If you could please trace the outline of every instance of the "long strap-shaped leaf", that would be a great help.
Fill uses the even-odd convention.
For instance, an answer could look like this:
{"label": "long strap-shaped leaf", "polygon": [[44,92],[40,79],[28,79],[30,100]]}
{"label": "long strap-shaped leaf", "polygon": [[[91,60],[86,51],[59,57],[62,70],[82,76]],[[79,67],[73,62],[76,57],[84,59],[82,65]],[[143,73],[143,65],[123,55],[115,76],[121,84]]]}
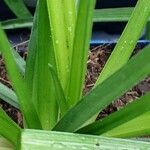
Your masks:
{"label": "long strap-shaped leaf", "polygon": [[19,70],[22,75],[23,77],[25,73],[25,68],[26,64],[25,60],[22,58],[16,50],[12,49],[16,63],[17,63],[17,66]]}
{"label": "long strap-shaped leaf", "polygon": [[88,94],[84,97],[83,97],[81,101],[66,114],[58,123],[54,129],[53,130],[74,132],[75,131],[83,125],[96,114],[103,109],[113,101],[116,99],[128,90],[137,83],[147,76],[150,72],[150,63],[149,59],[150,55],[150,46],[148,46],[141,52],[136,56],[130,60],[127,64],[114,74],[103,82],[103,83],[99,85]]}
{"label": "long strap-shaped leaf", "polygon": [[20,107],[24,116],[26,123],[29,129],[30,128],[41,128],[40,122],[36,111],[33,104],[31,100],[31,96],[29,93],[29,91],[25,82],[25,81],[21,75],[16,64],[16,63],[12,49],[8,41],[6,36],[1,27],[1,24],[0,26],[0,51],[1,51],[5,61],[6,68],[8,72],[10,79],[12,82],[13,87],[16,92],[20,105]]}
{"label": "long strap-shaped leaf", "polygon": [[83,85],[85,77],[86,67],[86,63],[88,54],[89,42],[91,37],[92,25],[92,20],[95,4],[96,1],[94,0],[90,0],[86,1],[84,0],[80,0],[79,3],[78,14],[76,24],[75,34],[74,41],[72,59],[70,71],[68,90],[67,97],[70,107],[74,105],[80,99],[82,92]]}
{"label": "long strap-shaped leaf", "polygon": [[[140,127],[139,126],[140,122],[139,122],[136,124],[132,124],[132,129],[127,127],[128,122],[132,122],[132,120],[134,120],[139,116],[140,116],[145,113],[147,113],[150,109],[150,93],[149,93],[145,95],[138,100],[133,102],[122,109],[103,119],[81,129],[78,131],[79,133],[94,134],[98,135],[107,133],[105,134],[109,135],[109,131],[114,130],[115,135],[121,135],[121,137],[128,136],[142,136],[141,133],[138,132],[138,133],[133,132],[133,130],[136,130],[136,126],[138,130],[142,130],[140,129],[145,127],[143,126],[149,126],[147,123],[142,121],[141,123],[142,123],[141,127]],[[123,126],[126,127],[121,129],[123,130],[115,130],[121,127],[119,126]],[[126,135],[124,135],[124,133],[126,130]],[[113,134],[112,136],[114,136]],[[130,134],[127,134],[128,133]],[[140,135],[137,135],[138,134]]]}
{"label": "long strap-shaped leaf", "polygon": [[124,31],[110,57],[102,71],[97,81],[96,85],[102,82],[108,77],[123,66],[128,61],[139,38],[141,34],[148,19],[150,12],[150,1],[148,0],[138,0],[137,4],[129,21]]}
{"label": "long strap-shaped leaf", "polygon": [[49,63],[53,65],[54,67],[56,66],[55,62],[54,51],[51,35],[51,31],[50,29],[48,13],[47,6],[47,2],[42,0],[39,0],[37,7],[34,24],[30,41],[29,48],[29,54],[27,59],[26,78],[30,91],[32,95],[32,99],[38,111],[42,125],[43,128],[48,130],[52,128],[56,123],[58,115],[58,112],[57,103],[55,99],[54,88],[52,79],[50,75],[48,64]]}
{"label": "long strap-shaped leaf", "polygon": [[[51,27],[50,29],[51,31],[53,43],[55,56],[56,62],[56,64],[58,75],[59,78],[63,88],[65,91],[67,84],[68,76],[70,67],[69,64],[69,50],[67,46],[67,40],[65,26],[64,17],[64,13],[62,1],[61,3],[60,0],[47,0],[47,4],[49,17],[49,23]],[[57,9],[57,14],[56,12]]]}
{"label": "long strap-shaped leaf", "polygon": [[[114,8],[100,9],[96,9],[94,12],[93,22],[123,22],[121,21],[126,22],[129,20],[134,9],[135,8],[130,8],[126,7],[128,8],[124,7],[126,8]],[[2,23],[3,29],[10,29],[21,28],[25,28],[32,27],[33,23],[33,17],[29,17],[31,18],[15,19],[10,20],[6,21],[3,21]],[[71,21],[73,19],[69,19],[71,23]],[[70,30],[70,28],[67,29]],[[150,22],[150,17],[149,20]],[[72,31],[67,31],[70,32]],[[69,16],[69,13],[68,14]]]}
{"label": "long strap-shaped leaf", "polygon": [[1,83],[0,84],[0,98],[8,103],[16,108],[19,108],[19,102],[18,102],[16,94],[9,88]]}
{"label": "long strap-shaped leaf", "polygon": [[19,140],[21,135],[21,131],[20,127],[11,120],[1,108],[0,109],[0,135],[1,135],[11,142],[13,145],[17,147],[19,144],[20,146],[19,142],[20,142]]}
{"label": "long strap-shaped leaf", "polygon": [[93,21],[96,22],[124,22],[129,20],[131,15],[132,15],[132,13],[134,9],[133,7],[125,7],[123,8],[112,8],[100,9],[96,9],[94,13],[94,16]]}
{"label": "long strap-shaped leaf", "polygon": [[23,18],[19,19],[18,18],[16,19],[12,19],[0,22],[2,23],[2,28],[6,30],[10,29],[25,28],[31,28],[33,24],[33,17],[29,17],[31,18],[25,18],[21,19]]}
{"label": "long strap-shaped leaf", "polygon": [[132,140],[119,139],[115,138],[110,138],[98,136],[88,135],[75,134],[71,133],[55,132],[48,131],[28,130],[24,130],[22,134],[21,147],[22,150],[32,149],[35,150],[39,150],[43,149],[48,150],[58,150],[56,149],[63,150],[79,150],[83,149],[90,150],[117,150],[133,150],[135,149],[146,150],[150,149],[150,144],[149,142],[145,142]]}
{"label": "long strap-shaped leaf", "polygon": [[18,18],[27,18],[32,16],[28,9],[26,7],[23,1],[24,0],[4,0],[5,2],[14,13]]}
{"label": "long strap-shaped leaf", "polygon": [[133,137],[142,136],[149,136],[150,134],[150,111],[138,117],[123,124],[122,125],[115,128],[109,131],[102,134],[102,135],[112,137],[131,137],[135,136]]}
{"label": "long strap-shaped leaf", "polygon": [[69,59],[71,60],[69,60],[71,63],[72,55],[73,47],[74,35],[75,31],[76,19],[76,15],[77,13],[75,5],[75,0],[63,0],[62,3],[64,15],[64,19],[65,27],[66,32],[67,44],[69,51]]}
{"label": "long strap-shaped leaf", "polygon": [[49,67],[51,75],[53,80],[55,91],[56,99],[60,109],[61,116],[62,116],[67,112],[69,108],[66,100],[65,95],[60,82],[56,72],[55,71],[55,70],[52,65],[49,64]]}

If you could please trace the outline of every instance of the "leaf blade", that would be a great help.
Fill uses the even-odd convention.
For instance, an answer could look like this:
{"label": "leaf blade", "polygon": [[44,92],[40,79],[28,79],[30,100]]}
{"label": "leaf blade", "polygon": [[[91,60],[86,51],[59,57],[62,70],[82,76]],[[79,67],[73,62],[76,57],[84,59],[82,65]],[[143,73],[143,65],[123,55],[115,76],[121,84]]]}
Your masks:
{"label": "leaf blade", "polygon": [[[98,136],[86,135],[77,134],[69,133],[58,132],[46,131],[28,130],[24,130],[22,134],[22,138],[21,145],[22,150],[29,149],[32,147],[32,149],[40,150],[43,149],[43,144],[45,148],[45,149],[49,149],[53,150],[60,149],[64,149],[68,150],[74,147],[74,149],[82,149],[80,148],[87,149],[94,149],[92,150],[99,149],[109,149],[113,150],[120,149],[126,149],[130,150],[135,149],[149,149],[150,145],[150,143],[148,142],[144,142],[131,140],[112,138],[110,138]],[[59,149],[58,147],[59,145]]]}
{"label": "leaf blade", "polygon": [[19,143],[19,141],[21,134],[21,128],[9,118],[6,114],[2,109],[1,107],[0,109],[0,135],[1,135],[10,141],[14,146],[18,147]]}
{"label": "leaf blade", "polygon": [[[116,129],[123,125],[124,127],[124,124],[129,124],[127,123],[133,120],[139,116],[146,113],[150,110],[150,104],[149,100],[150,96],[150,93],[148,93],[140,98],[140,99],[135,101],[130,104],[129,104],[122,109],[110,115],[99,121],[97,121],[92,124],[88,125],[88,126],[83,128],[76,132],[83,133],[94,134],[98,135],[102,134],[107,135],[109,134],[109,131],[114,130],[116,127]],[[126,126],[125,130],[128,131],[129,134],[134,128],[135,131],[136,126],[137,125],[133,124],[133,128],[131,131],[131,127],[130,129]],[[121,134],[122,131],[122,133],[124,132],[123,128],[122,130],[115,130],[117,136],[118,131],[119,131],[122,136],[124,137],[126,135]],[[136,136],[140,136],[142,135],[137,135],[136,133]],[[143,109],[138,109],[141,108]]]}
{"label": "leaf blade", "polygon": [[10,89],[6,86],[1,83],[0,84],[0,98],[3,99],[3,100],[16,108],[20,109],[19,108],[19,102],[18,102],[16,94]]}
{"label": "leaf blade", "polygon": [[[147,76],[148,76],[150,69],[149,71],[150,64],[149,59],[150,53],[149,48],[150,50],[150,46],[148,46],[141,52],[131,59],[125,66],[115,73],[109,78],[104,81],[101,85],[99,85],[95,88],[89,93],[74,107],[62,118],[54,128],[53,130],[74,132],[90,119],[96,114],[103,109],[114,100],[116,99],[133,86]],[[140,70],[137,68],[141,68]],[[118,85],[120,85],[119,89]],[[71,120],[71,122],[68,121]],[[100,99],[101,101],[98,100]]]}
{"label": "leaf blade", "polygon": [[[119,40],[116,46],[108,60],[99,77],[95,85],[95,86],[102,82],[108,77],[124,65],[129,59],[137,42],[137,41],[141,35],[141,34],[148,19],[150,12],[150,1],[148,0],[139,0],[132,14],[130,19]],[[141,13],[141,9],[142,11],[144,13]],[[135,25],[136,23],[136,27]],[[130,34],[131,33],[133,34]]]}
{"label": "leaf blade", "polygon": [[60,82],[57,76],[57,74],[54,69],[52,65],[49,64],[49,69],[53,80],[55,89],[55,93],[58,105],[59,105],[60,109],[61,116],[62,116],[67,112],[69,108],[66,100],[65,95]]}
{"label": "leaf blade", "polygon": [[[18,18],[24,18],[31,17],[32,16],[28,9],[26,7],[23,1],[24,0],[4,0],[4,1],[14,13]],[[20,8],[22,9],[17,9]]]}
{"label": "leaf blade", "polygon": [[[78,15],[77,17],[75,33],[73,51],[71,65],[69,77],[68,89],[67,94],[67,99],[70,107],[71,107],[76,104],[76,102],[80,99],[82,92],[83,85],[85,77],[86,68],[86,64],[87,60],[89,43],[92,29],[92,21],[93,13],[95,5],[96,0],[89,0],[88,2],[83,0],[82,0],[80,1],[79,2]],[[82,23],[82,27],[81,25]]]}
{"label": "leaf blade", "polygon": [[30,38],[29,54],[27,59],[26,80],[29,88],[32,95],[32,100],[38,112],[43,129],[47,129],[48,130],[52,128],[56,123],[58,118],[58,108],[56,99],[55,99],[53,82],[49,72],[48,62],[54,66],[56,66],[55,58],[54,53],[54,49],[52,41],[51,32],[50,28],[48,15],[47,2],[42,0],[39,0],[37,4],[37,8],[35,16],[34,24],[31,39]]}
{"label": "leaf blade", "polygon": [[[7,68],[8,74],[9,75],[11,82],[12,80],[12,85],[14,89],[16,92],[18,99],[20,103],[20,107],[23,113],[26,123],[27,124],[29,128],[41,128],[41,126],[37,113],[33,104],[30,100],[30,95],[26,84],[25,81],[19,71],[14,56],[14,54],[10,45],[5,34],[0,25],[0,51],[1,51],[3,56],[5,60],[6,70]],[[23,90],[20,90],[21,89]]]}

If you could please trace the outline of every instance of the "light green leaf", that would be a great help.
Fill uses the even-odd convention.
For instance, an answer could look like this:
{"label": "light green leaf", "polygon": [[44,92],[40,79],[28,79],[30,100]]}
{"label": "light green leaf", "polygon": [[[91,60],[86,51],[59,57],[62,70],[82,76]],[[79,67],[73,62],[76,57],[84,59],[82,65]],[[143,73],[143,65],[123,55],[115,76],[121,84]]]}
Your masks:
{"label": "light green leaf", "polygon": [[1,22],[2,26],[3,29],[7,30],[19,28],[31,28],[33,24],[33,17],[28,17],[30,18],[25,18],[17,19],[19,18],[15,19],[12,19],[4,21]]}
{"label": "light green leaf", "polygon": [[16,108],[19,108],[19,102],[18,102],[16,94],[9,88],[1,83],[0,84],[0,98],[3,100]]}
{"label": "light green leaf", "polygon": [[[142,132],[144,128],[145,127],[149,126],[149,122],[148,124],[146,120],[146,122],[145,123],[143,119],[141,123],[139,122],[133,123],[131,127],[129,128],[128,124],[130,124],[130,122],[134,122],[131,120],[137,120],[136,118],[148,112],[149,112],[150,108],[150,100],[149,102],[150,97],[150,93],[149,93],[145,95],[138,100],[135,101],[130,104],[129,104],[122,109],[108,116],[101,120],[97,121],[94,123],[81,129],[78,131],[76,131],[80,133],[93,134],[100,135],[102,134],[111,136],[111,131],[115,131],[112,136],[118,135],[119,137],[136,136],[142,136],[140,132],[132,132],[137,130]],[[121,128],[122,129],[120,130],[117,128]],[[149,134],[150,132],[150,131],[146,133]],[[122,128],[120,127],[124,126],[124,128]],[[140,123],[141,127],[139,125]],[[126,133],[125,135],[123,134]],[[146,119],[148,119],[147,117]],[[128,133],[130,134],[127,134]]]}
{"label": "light green leaf", "polygon": [[137,42],[137,41],[139,38],[140,37],[145,25],[146,25],[150,12],[150,1],[148,0],[138,0],[136,7],[133,12],[131,17],[126,27],[117,44],[111,55],[108,60],[101,73],[96,83],[96,85],[97,85],[102,82],[116,71],[121,68],[124,64],[126,64],[130,57]]}
{"label": "light green leaf", "polygon": [[69,60],[70,58],[69,62],[71,62],[73,49],[73,44],[75,31],[76,21],[76,17],[77,11],[75,5],[75,1],[77,0],[66,0],[62,1],[63,10],[64,14],[64,18],[65,28],[66,32],[67,44],[69,51]]}
{"label": "light green leaf", "polygon": [[1,135],[11,142],[16,148],[18,145],[20,145],[19,141],[21,134],[21,128],[8,117],[4,111],[0,108],[0,135]]}
{"label": "light green leaf", "polygon": [[79,150],[83,149],[96,150],[104,150],[109,149],[114,150],[118,149],[123,150],[123,149],[130,150],[136,149],[145,150],[150,148],[150,143],[148,142],[137,141],[131,140],[120,139],[114,138],[110,138],[98,136],[88,135],[75,134],[71,133],[55,132],[48,131],[28,130],[24,130],[22,134],[21,149],[24,150],[28,149],[39,150],[43,149],[46,150],[58,150],[56,149],[65,150]]}
{"label": "light green leaf", "polygon": [[106,136],[117,137],[131,137],[135,136],[133,137],[140,136],[149,136],[150,134],[150,111],[146,112],[148,113],[142,114],[143,115],[136,117],[138,118],[134,118],[134,119],[127,122],[109,131],[102,134],[102,135]]}
{"label": "light green leaf", "polygon": [[16,61],[17,66],[19,70],[22,75],[23,77],[25,73],[25,68],[26,64],[25,60],[22,58],[16,50],[12,49],[15,61]]}
{"label": "light green leaf", "polygon": [[58,123],[53,130],[61,131],[74,132],[79,128],[85,124],[86,122],[103,109],[113,101],[116,100],[120,96],[131,88],[136,84],[150,74],[150,63],[149,59],[150,55],[150,45],[143,50],[143,51],[139,53],[134,57],[124,66],[122,68],[107,79],[101,84],[99,85],[86,95],[82,98],[83,99],[69,111]]}
{"label": "light green leaf", "polygon": [[93,21],[96,22],[127,22],[129,20],[134,9],[134,7],[125,7],[123,8],[113,8],[97,9],[95,10],[94,15]]}
{"label": "light green leaf", "polygon": [[78,14],[76,24],[75,35],[74,39],[73,52],[71,63],[69,79],[68,80],[68,86],[67,99],[70,107],[71,107],[76,104],[76,103],[80,98],[82,94],[82,91],[85,78],[87,57],[88,55],[89,44],[91,36],[92,28],[92,20],[95,4],[96,1],[94,0],[84,1],[86,0],[80,0],[79,3]]}
{"label": "light green leaf", "polygon": [[[67,40],[65,26],[64,18],[63,5],[60,1],[61,0],[50,0],[52,1],[47,0],[48,13],[49,17],[49,23],[51,27],[50,30],[51,30],[51,34],[54,48],[54,52],[56,61],[56,65],[58,76],[60,80],[63,90],[66,90],[67,83],[68,79],[68,75],[70,67],[69,64],[70,64],[69,59],[69,50],[67,46]],[[57,9],[57,14],[56,12]]]}
{"label": "light green leaf", "polygon": [[53,67],[53,66],[49,64],[49,67],[53,81],[54,82],[55,92],[57,102],[60,108],[60,109],[61,116],[65,116],[64,115],[68,110],[69,108],[65,97],[64,92],[62,88],[61,84]]}

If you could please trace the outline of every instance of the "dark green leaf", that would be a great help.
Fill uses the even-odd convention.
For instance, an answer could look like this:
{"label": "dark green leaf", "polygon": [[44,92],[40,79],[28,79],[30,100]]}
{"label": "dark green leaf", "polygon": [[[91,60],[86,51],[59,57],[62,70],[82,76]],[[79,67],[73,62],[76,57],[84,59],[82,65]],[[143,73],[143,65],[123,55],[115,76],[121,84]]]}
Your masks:
{"label": "dark green leaf", "polygon": [[26,7],[23,0],[4,0],[4,1],[9,7],[18,18],[24,18],[31,17],[32,16],[28,9]]}
{"label": "dark green leaf", "polygon": [[[115,129],[115,132],[114,132],[116,136],[119,135],[117,136],[121,135],[121,137],[128,136],[140,136],[142,135],[137,135],[138,133],[133,132],[133,130],[136,130],[136,126],[139,131],[141,128],[139,128],[139,122],[136,124],[132,124],[132,129],[127,126],[130,121],[132,122],[132,120],[137,118],[139,116],[149,111],[150,109],[150,93],[149,93],[145,95],[138,100],[133,102],[122,109],[121,110],[114,113],[103,119],[81,129],[78,131],[76,131],[80,133],[93,134],[99,135],[101,134],[105,134],[105,131],[108,136],[110,130],[111,133],[111,130]],[[146,122],[142,122],[142,127],[142,131],[145,125],[147,126],[148,125]],[[121,130],[119,130],[118,128],[123,125],[125,128]],[[127,135],[123,135],[124,131],[126,134]],[[117,128],[118,130],[116,130]],[[135,133],[136,135],[134,135]],[[127,134],[128,133],[130,134]]]}
{"label": "dark green leaf", "polygon": [[0,135],[1,135],[11,142],[13,145],[17,147],[19,145],[20,145],[19,141],[21,134],[21,128],[8,117],[4,111],[0,108]]}
{"label": "dark green leaf", "polygon": [[144,78],[150,73],[150,63],[149,59],[150,55],[150,46],[148,46],[141,52],[134,57],[123,67],[102,83],[92,90],[92,91],[82,98],[82,100],[65,115],[58,123],[53,130],[64,131],[73,132],[75,131],[86,123],[86,122],[103,109],[113,101],[115,100],[124,93]]}

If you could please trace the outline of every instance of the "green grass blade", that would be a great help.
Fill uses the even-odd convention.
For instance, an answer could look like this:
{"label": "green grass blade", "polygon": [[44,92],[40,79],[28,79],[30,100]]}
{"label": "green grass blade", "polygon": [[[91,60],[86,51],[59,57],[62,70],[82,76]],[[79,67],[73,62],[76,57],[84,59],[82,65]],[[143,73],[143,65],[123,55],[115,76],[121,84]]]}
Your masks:
{"label": "green grass blade", "polygon": [[79,150],[83,149],[94,150],[104,150],[109,149],[114,150],[118,149],[122,150],[124,149],[129,150],[138,149],[143,150],[147,150],[150,148],[150,144],[149,142],[145,142],[132,140],[119,139],[115,138],[110,138],[98,136],[88,135],[75,134],[71,133],[56,132],[32,130],[24,130],[22,134],[21,148],[22,150],[31,149],[42,150],[40,149],[49,150],[58,150],[56,149],[65,150]]}
{"label": "green grass blade", "polygon": [[19,141],[21,134],[21,128],[11,120],[1,108],[0,109],[0,135],[1,135],[7,139],[9,141],[16,147],[21,144],[18,143],[21,141]]}
{"label": "green grass blade", "polygon": [[71,62],[73,47],[74,36],[76,21],[76,13],[75,0],[66,0],[62,2],[64,14],[64,18],[65,26],[67,41],[67,45],[69,49],[69,56],[70,62]]}
{"label": "green grass blade", "polygon": [[2,26],[3,29],[7,30],[10,29],[8,30],[12,29],[16,29],[19,28],[17,29],[22,28],[31,28],[33,24],[33,17],[28,17],[30,18],[25,18],[17,19],[19,18],[15,19],[11,19],[6,21],[3,21],[1,22]]}
{"label": "green grass blade", "polygon": [[26,7],[23,0],[4,0],[4,1],[13,12],[18,18],[24,18],[31,17],[32,16],[28,9]]}
{"label": "green grass blade", "polygon": [[30,99],[31,97],[31,95],[30,95],[26,84],[24,79],[21,75],[19,71],[18,67],[16,63],[12,49],[8,41],[6,36],[1,27],[1,24],[0,26],[0,51],[1,51],[5,61],[6,68],[8,72],[9,77],[12,82],[12,85],[17,95],[20,105],[20,107],[24,116],[26,123],[29,128],[41,128],[41,127],[38,116],[33,104]]}
{"label": "green grass blade", "polygon": [[[25,66],[26,64],[23,58],[19,55],[17,51],[12,48],[13,55],[15,60],[20,73],[22,74],[23,77],[25,73]],[[1,51],[0,50],[0,52],[1,52]]]}
{"label": "green grass blade", "polygon": [[72,59],[70,71],[69,81],[67,97],[68,102],[71,108],[80,98],[81,97],[84,80],[85,79],[86,65],[88,53],[89,43],[91,37],[92,25],[92,21],[93,13],[95,5],[95,0],[90,0],[88,1],[82,0],[79,1],[79,6],[75,32],[74,42]]}
{"label": "green grass blade", "polygon": [[32,95],[32,99],[38,111],[42,125],[43,129],[50,129],[55,125],[58,118],[58,113],[57,102],[55,98],[54,91],[55,93],[52,78],[50,77],[49,66],[48,68],[48,63],[53,64],[51,65],[56,66],[54,54],[54,50],[52,41],[48,15],[47,5],[47,1],[40,0],[37,5],[37,7],[35,19],[31,37],[30,42],[29,50],[29,54],[27,59],[26,78],[30,91]]}
{"label": "green grass blade", "polygon": [[[101,9],[97,9],[94,11],[93,22],[127,22],[129,20],[134,9],[135,8],[131,8],[125,7],[123,8],[113,8]],[[25,28],[32,27],[33,23],[33,17],[28,17],[30,18],[14,19],[13,19],[5,21],[2,22],[3,29],[10,29],[21,28]],[[70,21],[71,24],[71,20],[75,20],[73,18],[71,19],[68,18]],[[74,15],[75,14],[72,14],[72,18]],[[69,30],[71,29],[69,28],[68,28]],[[149,20],[150,22],[150,17]],[[69,8],[70,10],[70,7]]]}
{"label": "green grass blade", "polygon": [[[143,114],[149,111],[150,109],[150,103],[149,99],[150,97],[150,93],[149,93],[145,95],[138,100],[133,102],[130,104],[129,104],[119,111],[116,112],[103,119],[96,122],[83,128],[78,131],[79,133],[94,134],[99,135],[104,134],[112,130],[116,128],[118,128],[123,125],[124,126],[134,119]],[[134,124],[132,125],[133,129],[127,127],[121,130],[115,130],[116,132],[117,135],[119,131],[122,137],[123,136],[124,130],[128,132],[129,133],[135,130],[136,125]],[[143,129],[146,124],[147,126],[147,124],[143,122],[144,125],[142,125]],[[139,136],[141,135],[137,135],[137,132],[135,136]],[[138,126],[139,130],[141,129]]]}
{"label": "green grass blade", "polygon": [[39,20],[38,21],[38,17],[37,16],[39,12],[37,11],[39,11],[37,7],[36,6],[36,10],[35,15],[33,21],[33,26],[31,32],[29,43],[28,50],[28,54],[26,62],[25,78],[25,79],[28,85],[29,90],[32,96],[33,93],[32,89],[33,91],[34,76],[34,72],[38,71],[35,69],[37,68],[36,64],[37,66],[36,62],[37,58],[38,44],[38,38],[37,40],[38,30],[39,26],[37,25]]}
{"label": "green grass blade", "polygon": [[[49,17],[49,23],[51,27],[51,31],[53,43],[56,62],[57,72],[58,72],[58,76],[62,85],[64,91],[66,89],[68,77],[69,69],[70,69],[69,66],[70,62],[69,61],[69,50],[67,46],[67,40],[65,26],[64,18],[63,7],[62,3],[60,3],[60,0],[50,0],[52,1],[47,0],[47,4]],[[57,14],[56,12],[57,9]]]}
{"label": "green grass blade", "polygon": [[103,134],[104,136],[119,137],[129,137],[144,136],[149,136],[150,134],[150,111],[130,121],[123,124],[122,125],[115,128]]}
{"label": "green grass blade", "polygon": [[0,84],[0,98],[3,100],[16,108],[19,108],[19,102],[18,102],[16,94],[9,88],[1,83]]}
{"label": "green grass blade", "polygon": [[95,10],[94,15],[93,21],[96,22],[125,22],[129,20],[134,9],[134,7],[126,7],[122,8],[113,8],[101,9],[97,9]]}
{"label": "green grass blade", "polygon": [[18,52],[13,49],[13,51],[12,49],[13,53],[17,66],[19,70],[22,75],[23,77],[25,73],[25,69],[26,63],[22,57],[18,54]]}
{"label": "green grass blade", "polygon": [[81,101],[66,114],[58,123],[53,130],[74,132],[75,131],[82,126],[90,119],[113,101],[115,100],[124,93],[144,78],[150,73],[150,63],[149,59],[150,55],[150,46],[148,46],[141,52],[131,59],[127,64],[114,74],[103,82],[103,83],[99,85],[84,97],[83,97]]}
{"label": "green grass blade", "polygon": [[66,100],[65,95],[60,82],[56,72],[55,71],[52,65],[49,64],[49,67],[52,78],[54,83],[55,91],[56,99],[60,109],[61,116],[65,116],[64,115],[68,110],[69,108]]}
{"label": "green grass blade", "polygon": [[150,12],[150,1],[148,0],[138,0],[136,7],[125,29],[116,46],[107,62],[100,75],[97,81],[96,85],[103,82],[104,80],[120,68],[128,61],[139,38],[145,26],[149,16]]}

